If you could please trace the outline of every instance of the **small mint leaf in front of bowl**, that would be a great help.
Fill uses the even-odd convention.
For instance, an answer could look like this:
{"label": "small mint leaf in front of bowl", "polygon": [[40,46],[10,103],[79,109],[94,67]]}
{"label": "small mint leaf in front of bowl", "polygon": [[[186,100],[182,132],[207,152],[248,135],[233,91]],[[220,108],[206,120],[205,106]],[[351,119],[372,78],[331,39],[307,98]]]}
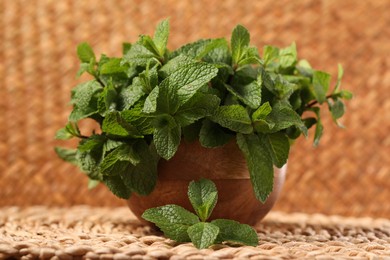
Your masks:
{"label": "small mint leaf in front of bowl", "polygon": [[199,218],[194,214],[179,206],[175,205],[167,205],[163,206],[149,209],[144,212],[142,216],[144,219],[153,223],[162,230],[167,237],[174,240],[178,242],[187,242],[191,241],[189,236],[187,232],[188,228],[193,225],[199,223]]}
{"label": "small mint leaf in front of bowl", "polygon": [[256,231],[250,226],[245,224],[241,224],[237,221],[225,219],[218,219],[211,222],[213,225],[218,227],[220,231],[217,238],[217,241],[220,242],[224,241],[229,242],[237,243],[242,245],[257,246],[259,241],[258,242],[258,237]]}
{"label": "small mint leaf in front of bowl", "polygon": [[209,247],[214,244],[215,241],[220,231],[218,226],[211,224],[213,223],[200,222],[188,228],[187,232],[193,244],[199,249],[204,249]]}
{"label": "small mint leaf in front of bowl", "polygon": [[218,194],[217,189],[215,185],[212,181],[206,179],[202,179],[198,181],[193,181],[189,184],[188,191],[188,196],[190,201],[198,216],[200,217],[201,221],[206,221],[210,216],[216,204],[218,198]]}

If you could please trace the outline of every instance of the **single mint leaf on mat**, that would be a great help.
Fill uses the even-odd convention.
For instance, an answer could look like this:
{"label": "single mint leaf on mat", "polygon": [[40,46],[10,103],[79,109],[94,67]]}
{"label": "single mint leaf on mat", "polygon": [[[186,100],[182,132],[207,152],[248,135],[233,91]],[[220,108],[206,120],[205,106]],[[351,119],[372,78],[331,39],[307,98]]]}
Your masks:
{"label": "single mint leaf on mat", "polygon": [[193,181],[189,184],[188,191],[188,196],[190,201],[198,216],[200,217],[201,221],[206,221],[210,216],[217,202],[218,196],[217,189],[215,185],[212,181],[206,179],[202,179],[198,181]]}
{"label": "single mint leaf on mat", "polygon": [[217,237],[219,232],[219,227],[210,223],[201,222],[196,224],[189,227],[187,232],[193,244],[199,249],[204,249],[209,247],[213,244]]}
{"label": "single mint leaf on mat", "polygon": [[253,131],[252,123],[247,111],[243,106],[239,105],[230,105],[226,106],[219,106],[216,112],[210,119],[224,127],[236,132],[248,134]]}
{"label": "single mint leaf on mat", "polygon": [[321,71],[314,71],[313,76],[313,84],[312,82],[313,89],[313,93],[317,101],[321,104],[325,101],[326,101],[326,94],[329,88],[330,81],[330,77],[331,78],[329,74]]}
{"label": "single mint leaf on mat", "polygon": [[176,122],[174,118],[169,115],[165,114],[156,118],[155,127],[154,134],[153,132],[154,143],[156,147],[158,154],[165,159],[168,160],[173,157],[177,150],[180,143],[181,137],[181,127]]}
{"label": "single mint leaf on mat", "polygon": [[77,54],[80,61],[84,63],[89,63],[91,60],[95,61],[96,59],[95,55],[92,48],[88,43],[84,42],[77,46]]}
{"label": "single mint leaf on mat", "polygon": [[237,243],[242,245],[257,246],[259,241],[258,242],[258,237],[256,231],[250,226],[245,224],[241,224],[236,221],[224,219],[216,219],[210,223],[218,227],[220,231],[217,238],[217,241],[220,242],[224,241],[229,242]]}
{"label": "single mint leaf on mat", "polygon": [[255,134],[251,134],[247,135],[238,133],[237,136],[237,143],[244,155],[248,166],[251,180],[255,195],[257,199],[264,203],[273,189],[273,182],[274,176],[273,165],[273,161],[264,138],[261,138]]}
{"label": "single mint leaf on mat", "polygon": [[230,140],[235,136],[224,131],[224,129],[218,124],[211,121],[207,119],[203,119],[202,126],[200,130],[199,136],[199,140],[202,146],[208,148],[210,148],[222,146],[230,141]]}
{"label": "single mint leaf on mat", "polygon": [[174,240],[178,242],[189,242],[190,240],[187,230],[189,227],[199,222],[199,218],[194,214],[179,206],[175,205],[160,206],[162,207],[152,208],[147,210],[143,213],[142,218],[155,224],[162,230],[167,237]]}
{"label": "single mint leaf on mat", "polygon": [[240,61],[244,56],[249,45],[250,39],[250,35],[247,29],[241,25],[237,25],[234,29],[232,33],[231,40],[232,57],[233,61],[234,64],[238,64]]}
{"label": "single mint leaf on mat", "polygon": [[159,54],[162,58],[164,56],[167,45],[169,34],[169,19],[165,19],[158,24],[154,35],[153,40],[159,52]]}

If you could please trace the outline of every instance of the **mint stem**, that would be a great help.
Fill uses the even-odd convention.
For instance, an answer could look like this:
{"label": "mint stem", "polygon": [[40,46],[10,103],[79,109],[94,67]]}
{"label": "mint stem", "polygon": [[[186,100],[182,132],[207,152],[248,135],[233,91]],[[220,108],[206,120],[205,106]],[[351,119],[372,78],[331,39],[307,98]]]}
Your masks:
{"label": "mint stem", "polygon": [[[305,108],[310,108],[317,104],[318,102],[319,101],[315,100],[313,101],[308,104],[307,105]],[[329,99],[334,97],[333,94],[330,94],[326,96],[326,99]]]}

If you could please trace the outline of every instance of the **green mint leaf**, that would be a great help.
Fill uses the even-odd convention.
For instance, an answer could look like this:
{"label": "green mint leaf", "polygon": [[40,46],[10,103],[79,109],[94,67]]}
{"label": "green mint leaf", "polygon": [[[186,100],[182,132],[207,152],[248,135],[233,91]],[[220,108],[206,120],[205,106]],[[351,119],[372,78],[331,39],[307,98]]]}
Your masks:
{"label": "green mint leaf", "polygon": [[353,96],[352,92],[345,90],[341,90],[339,93],[341,98],[348,100],[352,99],[353,97]]}
{"label": "green mint leaf", "polygon": [[121,110],[125,110],[129,109],[138,101],[144,96],[146,95],[140,82],[138,78],[133,79],[133,84],[127,87],[122,88],[119,94],[120,104],[120,106]]}
{"label": "green mint leaf", "polygon": [[181,67],[192,63],[195,63],[196,61],[190,57],[183,54],[181,54],[170,60],[159,69],[159,73],[161,74],[163,78],[165,78],[172,74],[173,72],[177,70]]}
{"label": "green mint leaf", "polygon": [[336,120],[340,118],[344,115],[345,110],[345,106],[343,102],[341,100],[337,99],[333,102],[335,103],[330,103],[330,109],[333,119]]}
{"label": "green mint leaf", "polygon": [[100,181],[91,179],[89,179],[88,184],[88,189],[91,190],[98,186],[99,183],[100,185]]}
{"label": "green mint leaf", "polygon": [[134,126],[138,130],[140,134],[144,135],[148,135],[153,133],[154,129],[153,124],[153,117],[146,114],[143,114],[140,107],[136,107],[130,110],[127,110],[120,112],[122,118],[127,122]]}
{"label": "green mint leaf", "polygon": [[221,48],[223,48],[228,45],[227,44],[226,40],[224,38],[221,38],[217,39],[212,39],[202,46],[203,47],[199,49],[195,59],[200,60],[202,59],[211,52],[216,49]]}
{"label": "green mint leaf", "polygon": [[84,42],[77,46],[77,55],[81,62],[86,63],[90,63],[91,60],[95,61],[96,59],[95,55],[92,48],[88,43]]}
{"label": "green mint leaf", "polygon": [[189,242],[190,240],[187,230],[189,227],[199,222],[198,217],[194,214],[179,206],[175,205],[167,205],[162,207],[152,208],[147,210],[143,213],[142,218],[155,224],[162,230],[167,237],[174,240],[178,242]]}
{"label": "green mint leaf", "polygon": [[240,100],[251,108],[256,109],[260,106],[261,102],[261,78],[257,79],[259,80],[252,81],[251,83],[245,85],[239,86],[231,86],[227,84],[225,84],[226,89],[232,94]]}
{"label": "green mint leaf", "polygon": [[165,78],[158,87],[158,95],[156,103],[156,112],[160,113],[175,114],[179,106],[179,101],[177,91],[170,83],[170,78]]}
{"label": "green mint leaf", "polygon": [[131,124],[124,119],[119,112],[115,111],[107,114],[103,121],[102,126],[102,131],[109,135],[121,137],[143,138],[141,137],[143,137],[136,127]]}
{"label": "green mint leaf", "polygon": [[276,167],[280,168],[285,164],[286,164],[288,158],[290,147],[289,139],[287,137],[284,133],[278,132],[273,134],[265,135],[265,139],[269,153],[272,157],[274,163]]}
{"label": "green mint leaf", "polygon": [[206,221],[210,216],[217,202],[218,196],[217,188],[213,182],[206,179],[202,179],[198,181],[194,181],[190,182],[188,189],[188,196],[191,203],[194,209],[201,220],[202,221]]}
{"label": "green mint leaf", "polygon": [[104,88],[102,92],[100,93],[98,101],[98,107],[99,113],[103,116],[104,116],[109,112],[115,111],[117,107],[117,96],[118,96],[117,92],[114,87],[110,83],[108,86]]}
{"label": "green mint leaf", "polygon": [[109,61],[103,64],[100,69],[100,74],[105,75],[109,74],[126,73],[126,72],[128,69],[128,67],[121,65],[122,59],[120,58],[110,58]]}
{"label": "green mint leaf", "polygon": [[273,162],[272,158],[267,148],[264,138],[260,137],[255,134],[246,135],[238,133],[237,136],[237,143],[240,149],[243,153],[246,159],[248,167],[253,188],[257,199],[264,203],[273,189],[273,178],[274,180]]}
{"label": "green mint leaf", "polygon": [[68,149],[60,147],[55,147],[55,151],[58,156],[63,160],[72,164],[78,166],[78,161],[76,157],[77,150],[73,149]]}
{"label": "green mint leaf", "polygon": [[218,69],[212,65],[205,63],[190,63],[192,64],[185,65],[181,67],[169,76],[169,86],[174,89],[177,93],[178,97],[178,106],[182,105],[188,101],[200,88],[206,84],[213,78],[217,75]]}
{"label": "green mint leaf", "polygon": [[103,178],[103,182],[109,189],[112,193],[118,197],[123,199],[127,199],[130,197],[131,193],[131,189],[126,186],[123,182],[122,178],[118,175],[111,175],[107,176],[104,176]]}
{"label": "green mint leaf", "polygon": [[169,19],[165,19],[158,24],[153,38],[153,42],[154,42],[157,48],[160,57],[164,57],[164,55],[166,50],[169,34],[169,29],[170,31],[169,24]]}
{"label": "green mint leaf", "polygon": [[160,55],[159,51],[152,38],[148,35],[141,35],[138,42],[152,53],[157,57],[160,57]]}
{"label": "green mint leaf", "polygon": [[70,122],[68,122],[66,126],[63,128],[57,131],[56,134],[55,138],[61,140],[66,140],[70,139],[74,137],[80,137],[80,131],[76,123]]}
{"label": "green mint leaf", "polygon": [[187,44],[181,47],[170,54],[170,58],[172,59],[180,55],[184,55],[190,57],[194,59],[197,59],[197,57],[201,57],[205,56],[201,53],[204,53],[207,48],[208,50],[207,46],[217,39],[200,39],[200,40],[190,43]]}
{"label": "green mint leaf", "polygon": [[271,63],[278,59],[279,55],[279,48],[275,47],[276,46],[265,45],[263,48],[263,55],[264,63],[266,66]]}
{"label": "green mint leaf", "polygon": [[252,123],[247,111],[243,106],[237,105],[231,105],[227,106],[219,106],[215,114],[211,118],[211,120],[219,124],[224,127],[236,132],[248,134],[253,132],[253,128],[251,124]]}
{"label": "green mint leaf", "polygon": [[148,63],[149,64],[154,64],[159,63],[157,59],[155,54],[142,45],[138,43],[133,45],[132,45],[131,49],[124,55],[122,63],[127,63],[134,66],[139,66],[146,67]]}
{"label": "green mint leaf", "polygon": [[219,106],[220,100],[217,96],[210,94],[196,93],[192,98],[179,108],[175,116],[176,121],[183,127],[191,124],[198,120],[207,116],[211,116]]}
{"label": "green mint leaf", "polygon": [[106,141],[106,137],[105,137],[101,135],[91,135],[91,136],[79,143],[78,147],[77,147],[80,152],[84,152],[91,151],[95,149],[99,149],[103,146]]}
{"label": "green mint leaf", "polygon": [[326,94],[329,88],[330,80],[330,75],[324,72],[320,71],[314,71],[312,81],[313,93],[317,101],[321,104],[325,101],[326,101]]}
{"label": "green mint leaf", "polygon": [[296,84],[291,83],[284,79],[282,76],[279,75],[275,78],[274,83],[275,83],[274,86],[273,91],[276,96],[281,100],[288,100],[293,93],[296,89]]}
{"label": "green mint leaf", "polygon": [[[97,180],[101,180],[101,175],[99,167],[99,164],[101,160],[102,154],[102,149],[104,148],[96,146],[93,150],[89,151],[82,152],[78,149],[76,155],[77,162],[78,160],[78,165],[82,171],[86,173],[86,174],[89,178]],[[83,140],[82,140],[80,145],[85,141]]]}
{"label": "green mint leaf", "polygon": [[144,103],[143,112],[149,114],[155,113],[157,110],[157,100],[159,96],[159,87],[155,87],[149,94],[146,99]]}
{"label": "green mint leaf", "polygon": [[139,154],[134,151],[133,145],[122,144],[107,155],[105,157],[100,165],[100,170],[103,175],[117,175],[121,172],[128,167],[129,164],[136,165],[141,161]]}
{"label": "green mint leaf", "polygon": [[288,47],[284,48],[279,51],[279,62],[281,67],[284,68],[288,68],[294,66],[297,62],[297,51],[295,42]]}
{"label": "green mint leaf", "polygon": [[74,122],[92,115],[98,112],[98,98],[101,91],[103,91],[103,87],[95,80],[93,80],[78,85],[72,90],[71,99],[71,103],[74,107],[69,117],[69,121]]}
{"label": "green mint leaf", "polygon": [[290,106],[290,105],[284,102],[277,102],[274,106],[271,112],[267,117],[267,121],[273,125],[272,130],[272,132],[277,132],[281,130],[285,129],[291,126],[295,126],[296,127],[306,136],[307,136],[307,129],[304,123],[301,118]]}
{"label": "green mint leaf", "polygon": [[131,48],[132,44],[127,42],[123,42],[125,43],[122,43],[122,54],[125,55],[126,55],[126,54]]}
{"label": "green mint leaf", "polygon": [[159,158],[153,146],[149,147],[145,141],[141,140],[136,142],[133,146],[134,153],[138,155],[140,160],[136,165],[130,165],[124,170],[119,173],[123,181],[127,187],[131,188],[132,191],[136,192],[141,195],[146,195],[150,194],[153,190],[157,182],[157,166]]}
{"label": "green mint leaf", "polygon": [[223,241],[237,243],[243,245],[253,246],[257,246],[259,242],[257,234],[255,230],[250,226],[245,224],[241,224],[236,221],[224,219],[216,219],[210,223],[218,227],[220,231],[217,238],[217,241]]}
{"label": "green mint leaf", "polygon": [[59,129],[56,133],[55,138],[59,140],[66,140],[70,139],[74,137],[74,135],[68,132],[66,128],[63,128]]}
{"label": "green mint leaf", "polygon": [[267,102],[261,105],[252,115],[252,120],[254,121],[264,119],[271,113],[272,109],[268,101]]}
{"label": "green mint leaf", "polygon": [[258,53],[258,49],[255,47],[248,47],[246,51],[245,56],[239,61],[238,65],[241,66],[252,64],[256,64],[259,65],[263,64],[263,62],[260,57]]}
{"label": "green mint leaf", "polygon": [[317,122],[316,126],[314,139],[313,144],[315,147],[318,146],[323,133],[323,125],[321,119],[320,108],[318,107],[313,107],[308,110],[311,111],[315,113],[317,117]]}
{"label": "green mint leaf", "polygon": [[157,66],[155,66],[150,69],[148,65],[145,70],[141,73],[139,75],[139,80],[142,86],[145,93],[150,93],[158,84],[158,75]]}
{"label": "green mint leaf", "polygon": [[199,135],[199,140],[202,146],[208,148],[212,148],[222,146],[228,143],[234,136],[230,134],[223,130],[223,128],[219,125],[205,118],[202,122],[202,126]]}
{"label": "green mint leaf", "polygon": [[115,149],[116,148],[122,145],[123,143],[123,142],[110,139],[107,139],[105,143],[103,145],[103,150],[102,148],[103,156],[104,156],[108,153]]}
{"label": "green mint leaf", "polygon": [[177,150],[180,143],[181,137],[181,127],[176,122],[174,118],[170,115],[164,114],[156,118],[155,125],[155,129],[153,135],[154,142],[157,151],[160,156],[167,160],[173,157]]}
{"label": "green mint leaf", "polygon": [[341,64],[338,64],[338,76],[336,85],[334,89],[333,93],[337,93],[340,90],[342,78],[343,78],[344,72],[343,68]]}
{"label": "green mint leaf", "polygon": [[219,233],[219,227],[210,223],[201,222],[193,225],[189,227],[187,231],[190,238],[193,244],[199,249],[204,249],[209,247],[214,244],[215,241]]}
{"label": "green mint leaf", "polygon": [[250,37],[250,35],[247,29],[241,25],[237,25],[234,29],[232,33],[231,40],[231,44],[232,54],[233,64],[238,64],[242,59],[245,55],[248,47],[249,47]]}

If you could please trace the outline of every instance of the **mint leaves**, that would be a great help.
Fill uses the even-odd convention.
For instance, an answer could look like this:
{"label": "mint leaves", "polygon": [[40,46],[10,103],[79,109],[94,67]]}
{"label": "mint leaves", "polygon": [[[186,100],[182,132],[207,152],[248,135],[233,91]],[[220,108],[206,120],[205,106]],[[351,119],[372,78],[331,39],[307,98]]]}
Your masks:
{"label": "mint leaves", "polygon": [[[344,101],[352,98],[352,93],[340,87],[344,71],[339,64],[337,80],[334,87],[330,87],[332,80],[328,73],[314,69],[307,60],[300,60],[295,42],[284,48],[265,46],[261,55],[256,46],[251,46],[249,30],[238,24],[232,31],[230,38],[202,39],[188,43],[175,50],[167,49],[171,25],[167,18],[158,24],[153,35],[140,35],[136,42],[123,44],[121,57],[111,57],[96,54],[88,43],[81,43],[77,48],[77,55],[80,61],[78,76],[88,73],[93,79],[79,84],[71,92],[70,103],[73,108],[64,127],[55,134],[59,140],[78,139],[79,143],[76,149],[55,148],[59,157],[79,167],[90,179],[91,187],[102,181],[117,197],[127,199],[134,192],[144,196],[153,191],[157,180],[157,166],[160,159],[169,160],[175,156],[183,139],[198,143],[207,148],[221,147],[231,141],[236,141],[246,159],[256,197],[264,203],[272,191],[274,167],[282,167],[287,161],[292,141],[300,136],[312,134],[314,145],[318,145],[324,132],[322,121],[322,108],[326,105],[333,120],[339,127],[343,127],[340,120],[347,110]],[[203,186],[194,186],[192,190],[198,195],[191,195],[191,200],[200,219],[204,222],[210,215],[217,196],[206,198]],[[89,135],[77,126],[85,119],[96,121],[96,127]],[[213,239],[211,226],[200,224],[193,230],[202,230],[203,237]],[[313,134],[308,130],[313,127]]]}
{"label": "mint leaves", "polygon": [[197,215],[196,215],[177,205],[168,205],[149,209],[144,212],[142,216],[145,220],[155,223],[164,233],[169,238],[181,242],[187,242],[191,241],[197,248],[202,249],[207,248],[216,243],[231,242],[238,244],[245,245],[257,246],[258,242],[258,238],[255,230],[248,225],[242,224],[232,220],[222,219],[213,220],[212,222],[205,222],[210,216],[217,202],[218,194],[215,184],[211,181],[206,179],[202,179],[198,181],[193,181],[189,184],[188,191],[188,197]]}

